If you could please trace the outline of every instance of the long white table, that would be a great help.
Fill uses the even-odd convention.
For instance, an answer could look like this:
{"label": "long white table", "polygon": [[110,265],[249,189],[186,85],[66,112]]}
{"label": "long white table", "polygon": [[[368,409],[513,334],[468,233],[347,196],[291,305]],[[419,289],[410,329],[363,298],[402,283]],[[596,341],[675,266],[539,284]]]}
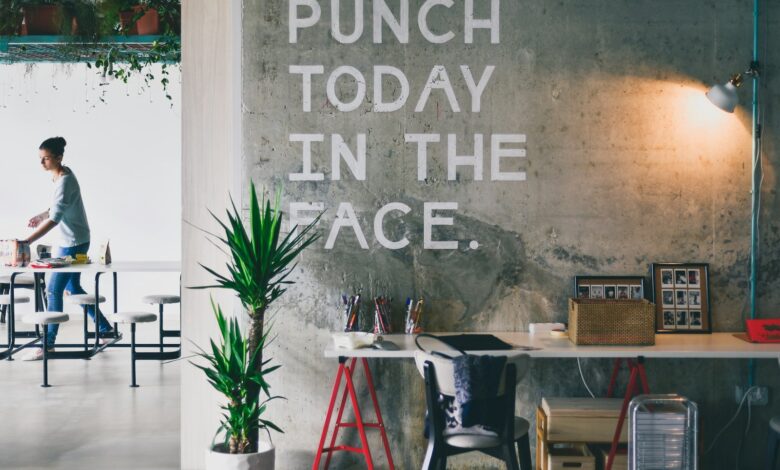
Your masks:
{"label": "long white table", "polygon": [[[38,336],[33,332],[16,332],[15,323],[14,293],[16,277],[21,274],[30,273],[38,275],[49,273],[77,273],[94,276],[94,295],[99,298],[101,275],[109,273],[113,275],[114,307],[114,313],[118,308],[117,277],[119,273],[181,273],[181,261],[119,261],[106,265],[95,263],[68,266],[59,268],[41,268],[0,266],[0,275],[10,276],[10,288],[11,302],[9,306],[8,331],[8,343],[0,346],[6,348],[0,351],[0,359],[12,360],[12,356],[21,349],[38,341]],[[101,345],[99,336],[96,332],[94,336],[95,341],[93,346],[90,350],[84,343],[84,351],[74,352],[57,353],[56,357],[67,358],[81,358],[90,357],[109,345]],[[31,337],[36,339],[32,342],[16,347],[16,339],[20,337]],[[38,288],[39,276],[36,276],[36,292]],[[96,312],[100,303],[96,302],[95,306]],[[95,320],[97,332],[97,316]]]}
{"label": "long white table", "polygon": [[[615,362],[607,396],[613,396],[618,371],[624,358],[629,368],[630,375],[617,426],[606,466],[611,470],[629,402],[635,392],[649,393],[649,389],[643,361],[650,358],[683,359],[689,358],[710,359],[780,359],[780,344],[754,344],[737,337],[738,333],[684,334],[659,334],[655,336],[655,346],[579,346],[572,343],[567,337],[557,338],[545,333],[532,335],[526,332],[492,332],[491,334],[516,347],[512,350],[490,351],[471,351],[475,354],[489,354],[502,355],[525,354],[533,358],[615,358]],[[417,348],[414,335],[383,335],[383,339],[397,345],[399,350],[391,350],[367,348],[353,349],[337,349],[331,340],[324,352],[325,357],[338,358],[339,366],[313,468],[317,469],[323,454],[327,454],[326,467],[333,451],[346,450],[363,454],[368,468],[374,468],[364,430],[371,426],[380,430],[390,469],[394,467],[367,359],[412,359]],[[364,423],[360,413],[352,378],[358,360],[362,362],[376,417],[376,423]],[[335,445],[338,430],[343,427],[356,427],[362,443],[362,448]],[[326,447],[326,438],[328,434],[342,377],[346,383],[330,443]],[[343,423],[341,417],[349,395],[357,418],[357,423]],[[427,349],[444,352],[450,350],[449,346],[430,338],[423,338],[420,344]],[[459,334],[455,333],[433,333],[437,335]]]}
{"label": "long white table", "polygon": [[181,272],[181,261],[119,261],[108,265],[104,265],[97,263],[74,265],[58,268],[33,268],[28,266],[22,267],[0,266],[0,275],[7,275],[27,273],[40,273],[75,272],[84,274],[107,273],[136,272],[152,273],[157,272]]}
{"label": "long white table", "polygon": [[[734,336],[739,333],[686,334],[659,334],[655,336],[656,344],[652,346],[577,346],[566,338],[553,338],[548,333],[532,335],[526,332],[492,332],[493,335],[519,348],[511,351],[480,351],[474,353],[483,354],[507,354],[512,352],[527,354],[533,358],[620,358],[633,357],[656,358],[701,358],[724,359],[780,359],[780,344],[756,344],[747,342]],[[382,336],[385,340],[393,342],[399,347],[399,351],[392,351],[368,348],[354,349],[336,349],[331,341],[324,351],[324,355],[329,358],[348,357],[371,358],[413,358],[414,352],[418,349],[414,341],[415,335],[392,334]],[[424,339],[420,341],[424,346],[439,348],[443,351],[447,346],[430,339]],[[455,334],[457,333],[433,333],[437,335]]]}

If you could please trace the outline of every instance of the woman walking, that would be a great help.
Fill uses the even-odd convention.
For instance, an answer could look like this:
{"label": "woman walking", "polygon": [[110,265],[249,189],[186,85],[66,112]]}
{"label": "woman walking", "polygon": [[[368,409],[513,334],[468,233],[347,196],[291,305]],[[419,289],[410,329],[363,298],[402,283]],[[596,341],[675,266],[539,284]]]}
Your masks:
{"label": "woman walking", "polygon": [[[51,208],[31,218],[28,226],[37,229],[25,240],[31,244],[40,239],[55,227],[59,227],[61,241],[54,253],[54,257],[74,256],[78,254],[87,254],[90,243],[90,231],[78,181],[70,168],[62,164],[66,142],[63,137],[54,137],[45,140],[39,147],[40,163],[43,169],[51,173],[55,184],[54,196]],[[49,311],[63,311],[63,294],[66,288],[71,295],[86,294],[80,284],[80,273],[62,273],[54,272],[51,276],[47,289]],[[48,350],[53,350],[58,330],[59,324],[49,324],[48,329],[48,340],[45,346]],[[111,327],[98,309],[97,314],[98,332],[103,333],[111,333]],[[24,360],[40,360],[43,356],[43,349],[39,348],[32,351]],[[94,306],[87,306],[87,312],[93,320],[96,314]]]}

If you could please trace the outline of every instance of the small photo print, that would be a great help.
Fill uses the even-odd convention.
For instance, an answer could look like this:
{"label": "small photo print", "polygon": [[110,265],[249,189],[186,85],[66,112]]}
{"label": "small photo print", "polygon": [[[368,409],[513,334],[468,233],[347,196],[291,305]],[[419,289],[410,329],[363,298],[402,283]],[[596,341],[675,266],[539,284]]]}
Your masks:
{"label": "small photo print", "polygon": [[590,296],[591,291],[590,286],[586,285],[582,285],[578,286],[578,298],[582,298],[586,299],[591,297]]}
{"label": "small photo print", "polygon": [[642,300],[643,298],[643,293],[642,286],[640,285],[633,285],[631,286],[630,287],[630,298],[633,300]]}
{"label": "small photo print", "polygon": [[672,310],[663,310],[663,329],[675,329],[676,323],[675,312]]}
{"label": "small photo print", "polygon": [[596,299],[603,299],[604,297],[604,286],[600,285],[592,285],[591,287],[590,285],[591,293],[590,291],[591,297],[591,298]]}
{"label": "small photo print", "polygon": [[700,271],[697,269],[689,269],[688,272],[688,283],[690,287],[700,287],[700,281],[701,283],[700,276]]}
{"label": "small photo print", "polygon": [[673,307],[675,306],[674,301],[674,291],[672,290],[662,290],[662,305],[665,307]]}
{"label": "small photo print", "polygon": [[661,269],[661,283],[663,287],[672,287],[674,284],[673,269]]}
{"label": "small photo print", "polygon": [[675,272],[675,286],[687,286],[688,282],[687,275],[687,273],[685,269],[676,269]]}
{"label": "small photo print", "polygon": [[688,312],[684,310],[677,310],[676,313],[676,329],[688,329]]}
{"label": "small photo print", "polygon": [[605,286],[604,287],[604,298],[607,299],[616,299],[616,286],[612,285],[607,285]]}
{"label": "small photo print", "polygon": [[621,299],[625,300],[629,299],[629,286],[627,285],[621,285],[617,286],[617,299]]}
{"label": "small photo print", "polygon": [[689,313],[689,325],[690,329],[703,329],[701,310],[691,310]]}
{"label": "small photo print", "polygon": [[687,300],[687,291],[685,290],[675,290],[676,294],[675,305],[678,307],[685,307],[688,305]]}
{"label": "small photo print", "polygon": [[700,307],[701,305],[701,291],[699,290],[689,290],[688,293],[688,305],[692,307]]}

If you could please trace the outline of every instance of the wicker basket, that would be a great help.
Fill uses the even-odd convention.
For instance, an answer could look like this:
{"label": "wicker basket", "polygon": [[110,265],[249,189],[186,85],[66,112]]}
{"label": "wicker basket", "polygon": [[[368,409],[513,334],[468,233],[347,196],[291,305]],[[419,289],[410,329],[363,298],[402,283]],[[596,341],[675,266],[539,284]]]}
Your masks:
{"label": "wicker basket", "polygon": [[654,305],[646,300],[610,300],[588,299],[569,299],[569,339],[577,345],[655,345],[655,310]]}

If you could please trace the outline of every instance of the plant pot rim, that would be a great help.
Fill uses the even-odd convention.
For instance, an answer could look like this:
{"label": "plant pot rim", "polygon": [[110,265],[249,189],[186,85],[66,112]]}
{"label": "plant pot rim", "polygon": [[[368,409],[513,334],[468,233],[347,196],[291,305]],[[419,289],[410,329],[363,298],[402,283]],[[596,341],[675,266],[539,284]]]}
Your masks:
{"label": "plant pot rim", "polygon": [[225,448],[225,445],[221,443],[215,444],[213,446],[209,446],[208,451],[212,453],[224,455],[234,455],[236,456],[260,454],[266,453],[274,450],[275,448],[272,442],[264,440],[260,440],[258,443],[258,451],[249,453],[237,454],[232,454],[228,452],[224,452]]}

